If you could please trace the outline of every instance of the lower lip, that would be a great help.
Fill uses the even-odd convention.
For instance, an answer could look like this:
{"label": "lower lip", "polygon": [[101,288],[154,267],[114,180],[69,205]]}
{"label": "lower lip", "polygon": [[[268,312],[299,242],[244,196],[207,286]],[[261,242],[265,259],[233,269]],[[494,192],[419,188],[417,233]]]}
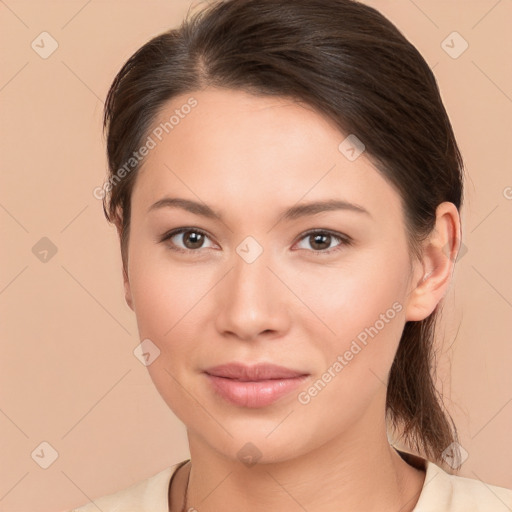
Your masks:
{"label": "lower lip", "polygon": [[228,401],[236,405],[249,408],[260,408],[272,404],[280,398],[290,393],[304,382],[308,377],[308,375],[292,378],[275,379],[258,381],[242,381],[206,374],[215,391]]}

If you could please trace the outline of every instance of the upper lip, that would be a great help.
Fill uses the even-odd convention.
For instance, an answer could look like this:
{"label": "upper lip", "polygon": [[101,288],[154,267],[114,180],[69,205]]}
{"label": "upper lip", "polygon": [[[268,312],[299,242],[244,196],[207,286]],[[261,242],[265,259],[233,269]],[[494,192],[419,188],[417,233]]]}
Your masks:
{"label": "upper lip", "polygon": [[205,372],[209,375],[245,381],[256,381],[274,379],[292,378],[301,376],[308,375],[306,372],[300,371],[269,363],[261,363],[249,366],[238,362],[231,362],[206,369]]}

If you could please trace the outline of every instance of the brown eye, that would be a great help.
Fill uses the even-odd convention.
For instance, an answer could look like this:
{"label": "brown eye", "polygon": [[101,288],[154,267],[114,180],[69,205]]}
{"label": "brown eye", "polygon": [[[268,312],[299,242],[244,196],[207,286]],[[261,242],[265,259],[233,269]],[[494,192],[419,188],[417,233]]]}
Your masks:
{"label": "brown eye", "polygon": [[309,235],[309,241],[312,248],[320,250],[324,250],[329,248],[331,242],[332,236],[329,234],[324,234],[317,233]]}
{"label": "brown eye", "polygon": [[195,231],[188,231],[183,233],[183,237],[182,238],[184,246],[189,249],[193,249],[200,248],[204,242],[204,238],[205,238],[203,234]]}
{"label": "brown eye", "polygon": [[[344,235],[340,233],[334,233],[324,230],[315,230],[304,234],[299,243],[299,248],[306,249],[313,254],[318,255],[329,254],[352,244],[352,240],[348,235]],[[333,242],[338,242],[337,244],[333,244]]]}
{"label": "brown eye", "polygon": [[213,247],[211,246],[205,246],[205,241],[209,240],[209,236],[204,232],[196,228],[179,228],[166,233],[161,237],[160,242],[170,241],[169,247],[173,250],[181,252],[199,252],[198,249]]}

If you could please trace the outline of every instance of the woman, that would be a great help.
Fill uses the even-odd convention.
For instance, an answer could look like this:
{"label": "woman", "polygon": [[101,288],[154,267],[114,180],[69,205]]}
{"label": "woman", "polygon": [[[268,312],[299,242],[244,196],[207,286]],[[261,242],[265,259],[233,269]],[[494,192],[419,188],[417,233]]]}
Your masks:
{"label": "woman", "polygon": [[[464,460],[453,423],[444,410],[431,375],[435,320],[451,279],[460,244],[463,162],[433,74],[421,55],[387,19],[368,6],[349,0],[231,0],[216,3],[141,47],[120,70],[109,92],[104,112],[110,175],[102,190],[106,218],[116,225],[120,238],[126,301],[136,314],[141,342],[139,352],[162,398],[186,426],[191,457],[137,484],[77,509],[81,511],[249,511],[499,511],[512,510],[512,491],[448,473]],[[411,451],[397,450],[389,440],[397,436]]]}

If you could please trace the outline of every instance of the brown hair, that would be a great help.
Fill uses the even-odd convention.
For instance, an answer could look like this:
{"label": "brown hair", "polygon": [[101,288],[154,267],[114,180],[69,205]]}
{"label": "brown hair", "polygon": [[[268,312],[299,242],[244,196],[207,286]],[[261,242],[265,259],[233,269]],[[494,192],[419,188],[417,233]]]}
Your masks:
{"label": "brown hair", "polygon": [[[441,202],[450,201],[460,210],[463,190],[463,162],[432,71],[416,49],[391,22],[373,8],[352,0],[228,0],[216,2],[194,15],[188,15],[179,28],[158,35],[142,46],[124,65],[114,80],[108,93],[104,114],[110,183],[102,202],[106,217],[119,227],[124,270],[127,264],[131,194],[140,164],[133,164],[133,169],[120,181],[117,172],[143,143],[159,113],[173,97],[211,86],[243,90],[258,95],[286,96],[305,103],[334,121],[342,133],[355,134],[364,143],[366,154],[376,168],[400,194],[411,254],[421,257],[421,243],[431,232],[435,224],[436,208]],[[434,386],[434,333],[438,307],[424,321],[407,321],[389,376],[386,405],[387,414],[395,430],[400,429],[405,443],[429,459],[442,464],[442,451],[458,438],[455,426],[443,407],[442,398]]]}

